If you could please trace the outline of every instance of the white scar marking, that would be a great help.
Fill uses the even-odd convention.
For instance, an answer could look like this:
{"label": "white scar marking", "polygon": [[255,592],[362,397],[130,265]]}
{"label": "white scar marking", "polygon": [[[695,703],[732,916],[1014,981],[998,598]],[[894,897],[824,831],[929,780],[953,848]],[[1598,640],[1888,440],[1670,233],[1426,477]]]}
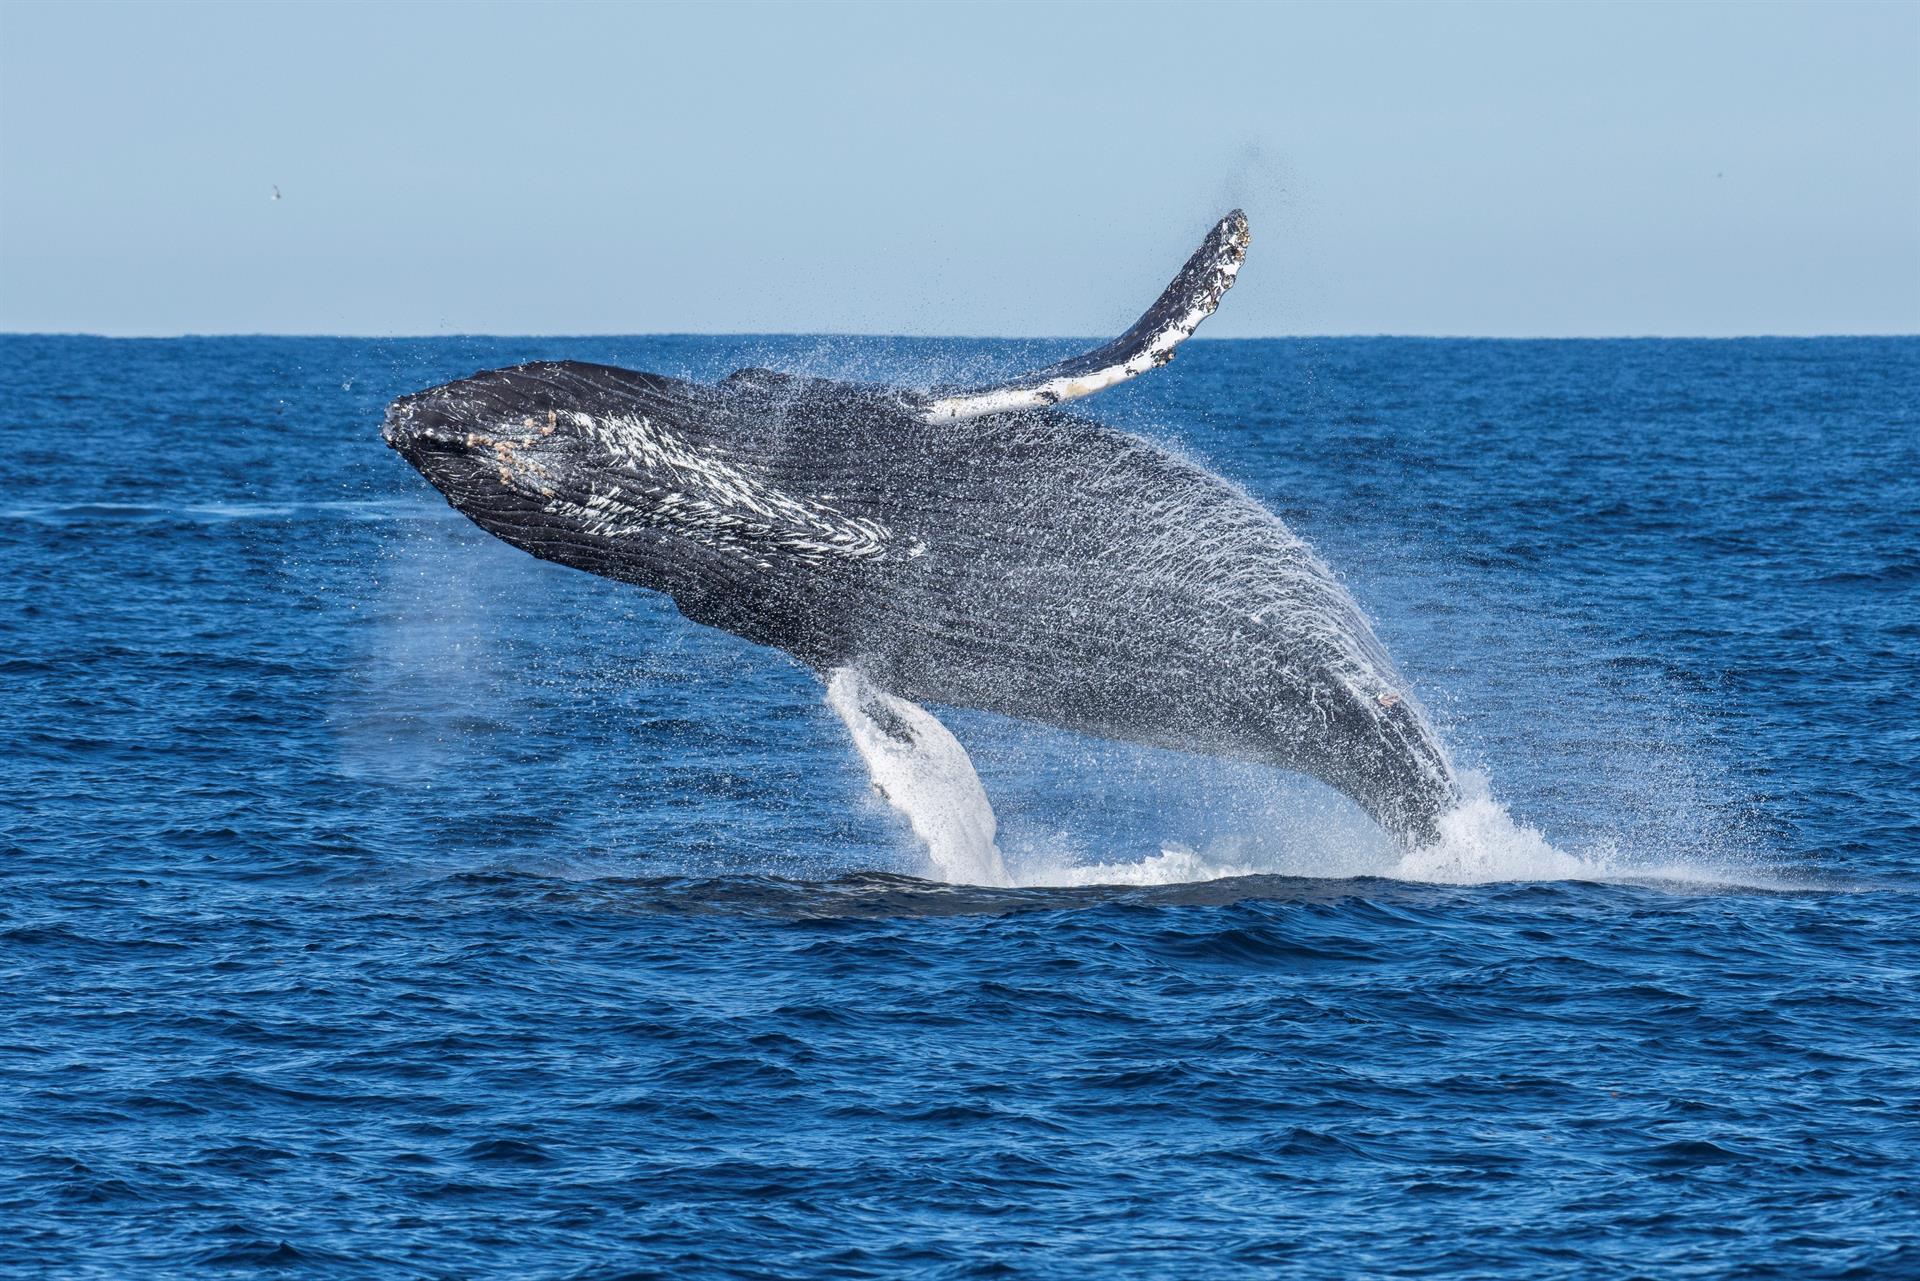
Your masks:
{"label": "white scar marking", "polygon": [[[893,531],[879,521],[847,514],[827,504],[790,495],[713,454],[692,447],[645,416],[625,415],[601,419],[577,410],[567,415],[572,425],[618,460],[626,473],[616,484],[593,485],[584,504],[557,497],[545,504],[550,515],[574,515],[595,537],[620,538],[648,532],[670,532],[718,549],[747,556],[761,568],[772,568],[764,553],[775,549],[817,565],[830,557],[860,559],[884,557]],[[916,541],[909,555],[919,555],[925,548]]]}

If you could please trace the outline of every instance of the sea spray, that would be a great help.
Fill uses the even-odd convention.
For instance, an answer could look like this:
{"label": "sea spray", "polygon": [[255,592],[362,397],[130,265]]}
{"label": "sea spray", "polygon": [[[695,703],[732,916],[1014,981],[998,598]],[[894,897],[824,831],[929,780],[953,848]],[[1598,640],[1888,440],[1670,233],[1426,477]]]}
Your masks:
{"label": "sea spray", "polygon": [[1507,807],[1493,798],[1485,775],[1465,771],[1460,777],[1463,796],[1459,805],[1441,816],[1439,839],[1408,851],[1385,875],[1401,880],[1458,884],[1476,884],[1507,881],[1549,881],[1605,878],[1610,872],[1606,862],[1590,862],[1555,848],[1537,828],[1515,820]]}

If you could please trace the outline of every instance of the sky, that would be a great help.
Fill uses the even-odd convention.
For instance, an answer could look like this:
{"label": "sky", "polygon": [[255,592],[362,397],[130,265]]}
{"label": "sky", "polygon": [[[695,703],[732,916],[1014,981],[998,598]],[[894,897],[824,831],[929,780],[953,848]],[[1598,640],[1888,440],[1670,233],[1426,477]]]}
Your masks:
{"label": "sky", "polygon": [[1247,268],[1205,335],[1390,334],[1542,336],[1920,333],[1920,4],[1138,5],[857,5],[47,4],[0,0],[0,330],[98,333],[557,334],[681,332],[1101,336],[1119,332],[1153,297],[1216,217],[1240,204],[1254,227]]}

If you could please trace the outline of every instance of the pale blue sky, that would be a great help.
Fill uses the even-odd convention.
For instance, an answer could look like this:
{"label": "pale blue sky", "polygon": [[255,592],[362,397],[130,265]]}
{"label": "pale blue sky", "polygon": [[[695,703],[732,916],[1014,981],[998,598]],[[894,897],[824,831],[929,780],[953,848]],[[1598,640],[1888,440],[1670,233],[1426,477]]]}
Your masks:
{"label": "pale blue sky", "polygon": [[1547,335],[1920,332],[1920,5],[1892,4],[1402,6],[704,6],[360,4],[47,5],[6,0],[0,10],[0,329],[111,333],[268,332],[352,334],[742,332],[1105,335],[1126,325],[1220,212],[1243,203],[1255,227],[1250,265],[1207,334],[1381,333]]}

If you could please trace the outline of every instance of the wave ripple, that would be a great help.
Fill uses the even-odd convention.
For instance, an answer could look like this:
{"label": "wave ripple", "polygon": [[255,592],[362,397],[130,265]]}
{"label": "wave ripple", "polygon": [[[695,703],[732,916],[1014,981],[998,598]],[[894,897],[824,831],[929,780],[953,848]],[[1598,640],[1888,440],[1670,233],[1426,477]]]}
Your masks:
{"label": "wave ripple", "polygon": [[811,676],[682,620],[656,598],[529,560],[449,519],[374,434],[389,396],[487,366],[566,355],[708,377],[751,363],[865,372],[1036,364],[1010,345],[705,339],[115,342],[0,336],[9,486],[0,532],[0,1275],[82,1277],[1166,1276],[1871,1277],[1920,1274],[1912,1172],[1920,1161],[1920,760],[1911,726],[1913,511],[1920,510],[1920,341],[1684,343],[1198,342],[1099,412],[1212,456],[1341,564],[1462,760],[1487,778],[1433,849],[1404,854],[1337,796],[1255,768],[1096,744],[981,717],[947,717],[993,799],[1005,886],[934,878],[923,845],[882,801]]}

